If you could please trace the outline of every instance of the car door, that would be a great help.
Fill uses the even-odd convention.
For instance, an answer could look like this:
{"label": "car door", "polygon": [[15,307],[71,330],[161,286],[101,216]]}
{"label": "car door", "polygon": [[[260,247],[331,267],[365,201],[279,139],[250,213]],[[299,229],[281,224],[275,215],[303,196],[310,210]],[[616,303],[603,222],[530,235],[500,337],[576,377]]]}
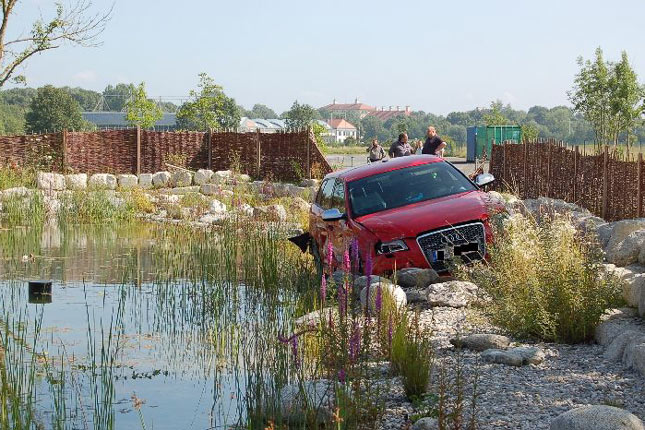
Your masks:
{"label": "car door", "polygon": [[[334,246],[337,261],[341,263],[343,258],[344,250],[349,248],[348,247],[352,237],[352,233],[349,227],[348,218],[346,217],[339,220],[326,222],[327,225],[328,235],[331,239]],[[347,216],[345,182],[341,179],[337,177],[332,193],[331,208],[335,208]]]}

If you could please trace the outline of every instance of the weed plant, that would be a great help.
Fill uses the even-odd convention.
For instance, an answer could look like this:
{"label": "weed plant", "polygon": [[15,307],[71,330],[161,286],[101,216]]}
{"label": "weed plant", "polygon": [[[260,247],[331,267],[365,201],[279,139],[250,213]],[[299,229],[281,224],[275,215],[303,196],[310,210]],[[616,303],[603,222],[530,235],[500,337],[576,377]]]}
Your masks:
{"label": "weed plant", "polygon": [[15,166],[0,166],[0,190],[4,190],[10,188],[17,187],[36,188],[36,170],[33,168],[22,168]]}
{"label": "weed plant", "polygon": [[539,223],[535,219],[519,215],[514,215],[505,220],[495,233],[495,242],[489,252],[491,260],[466,272],[472,280],[491,295],[490,314],[492,321],[517,336],[538,338],[547,341],[570,343],[584,342],[593,336],[594,329],[606,309],[621,305],[621,283],[614,277],[605,273],[602,267],[602,252],[594,239],[578,232],[567,217],[557,216]]}
{"label": "weed plant", "polygon": [[93,192],[75,191],[62,195],[60,201],[60,209],[58,213],[58,218],[59,224],[73,224],[84,223],[88,224],[103,223],[113,221],[130,221],[134,219],[135,213],[134,209],[131,203],[127,200],[119,201],[109,191],[91,191]]}
{"label": "weed plant", "polygon": [[45,206],[42,194],[37,191],[26,196],[14,195],[4,198],[1,202],[2,211],[0,215],[4,225],[9,227],[22,226],[37,226],[42,224],[45,218],[46,214]]}
{"label": "weed plant", "polygon": [[410,322],[406,312],[397,325],[394,331],[392,342],[391,355],[391,367],[394,374],[401,375],[406,396],[410,399],[423,397],[426,394],[430,377],[433,359],[433,350],[429,341],[429,337],[426,333],[422,333],[419,327],[418,314],[415,314],[413,321]]}

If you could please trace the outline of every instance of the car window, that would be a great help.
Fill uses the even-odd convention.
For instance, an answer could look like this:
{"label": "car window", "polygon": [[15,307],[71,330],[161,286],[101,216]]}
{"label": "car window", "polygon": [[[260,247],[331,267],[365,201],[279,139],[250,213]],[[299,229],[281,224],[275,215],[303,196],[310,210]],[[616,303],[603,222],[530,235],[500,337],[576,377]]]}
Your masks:
{"label": "car window", "polygon": [[339,179],[337,179],[333,190],[332,207],[338,209],[342,213],[346,213],[345,198],[345,185],[343,181]]}
{"label": "car window", "polygon": [[323,180],[318,191],[316,195],[315,203],[319,206],[321,206],[323,191],[323,189],[329,180]]}
{"label": "car window", "polygon": [[328,179],[321,187],[321,194],[319,203],[318,203],[320,207],[326,210],[332,207],[333,190],[335,183],[335,179]]}
{"label": "car window", "polygon": [[357,217],[380,211],[404,206],[410,204],[437,198],[477,189],[464,175],[451,165],[444,162],[436,162],[396,170],[364,178],[348,183],[349,198],[353,216]]}

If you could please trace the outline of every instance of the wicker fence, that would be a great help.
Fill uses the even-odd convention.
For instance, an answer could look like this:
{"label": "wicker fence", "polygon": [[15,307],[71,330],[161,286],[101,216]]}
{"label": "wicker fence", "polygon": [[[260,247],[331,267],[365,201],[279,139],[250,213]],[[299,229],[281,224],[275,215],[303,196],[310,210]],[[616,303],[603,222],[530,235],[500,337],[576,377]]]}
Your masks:
{"label": "wicker fence", "polygon": [[638,154],[633,161],[627,161],[611,154],[607,146],[599,155],[581,155],[578,148],[568,149],[561,144],[554,141],[547,142],[530,142],[522,144],[502,144],[493,146],[490,163],[490,172],[498,179],[496,187],[502,190],[509,190],[518,194],[522,198],[551,197],[575,203],[608,220],[614,220],[643,217],[643,192],[645,188],[645,175],[642,154]]}
{"label": "wicker fence", "polygon": [[15,164],[21,166],[32,166],[42,170],[65,172],[106,173],[138,173],[166,170],[166,163],[180,159],[185,160],[185,166],[192,169],[209,168],[215,170],[229,169],[233,165],[238,165],[243,172],[260,179],[271,178],[278,180],[291,180],[315,176],[331,172],[331,168],[317,146],[312,133],[308,131],[281,133],[189,132],[166,132],[149,131],[134,129],[91,132],[67,132],[22,136],[0,136],[0,164]]}

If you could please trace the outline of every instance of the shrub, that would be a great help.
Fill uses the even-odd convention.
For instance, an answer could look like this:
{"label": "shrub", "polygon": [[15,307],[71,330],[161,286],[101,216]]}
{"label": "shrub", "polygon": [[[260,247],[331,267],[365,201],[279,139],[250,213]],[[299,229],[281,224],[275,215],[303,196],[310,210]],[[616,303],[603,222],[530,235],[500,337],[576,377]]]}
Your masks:
{"label": "shrub", "polygon": [[155,206],[148,197],[140,188],[135,188],[131,190],[128,198],[128,202],[134,211],[138,213],[154,213],[156,209]]}
{"label": "shrub", "polygon": [[504,220],[501,227],[496,229],[495,242],[490,251],[490,261],[476,267],[469,271],[472,280],[487,291],[492,297],[491,317],[494,322],[505,328],[514,335],[539,338],[548,341],[571,343],[582,342],[590,338],[604,311],[620,304],[621,285],[617,278],[603,272],[602,264],[602,254],[595,240],[578,232],[568,218],[559,216],[537,223],[535,219],[515,215]]}
{"label": "shrub", "polygon": [[209,208],[209,203],[207,199],[202,195],[198,193],[188,193],[183,195],[180,201],[180,205],[183,207],[190,208],[194,209],[198,214],[202,214],[206,212]]}
{"label": "shrub", "polygon": [[110,221],[125,221],[132,220],[135,214],[133,208],[129,203],[116,198],[117,197],[106,190],[89,192],[79,191],[73,191],[72,193],[63,195],[61,199],[61,206],[58,217],[60,223],[68,222],[77,223],[98,223]]}
{"label": "shrub", "polygon": [[0,166],[0,190],[22,186],[29,188],[36,188],[36,171],[32,168],[20,168],[16,166]]}
{"label": "shrub", "polygon": [[419,330],[418,314],[411,324],[405,312],[403,315],[396,327],[392,336],[391,359],[391,363],[392,369],[395,374],[401,375],[406,396],[410,399],[422,397],[426,392],[429,380],[433,355],[433,351],[428,337],[423,335]]}

